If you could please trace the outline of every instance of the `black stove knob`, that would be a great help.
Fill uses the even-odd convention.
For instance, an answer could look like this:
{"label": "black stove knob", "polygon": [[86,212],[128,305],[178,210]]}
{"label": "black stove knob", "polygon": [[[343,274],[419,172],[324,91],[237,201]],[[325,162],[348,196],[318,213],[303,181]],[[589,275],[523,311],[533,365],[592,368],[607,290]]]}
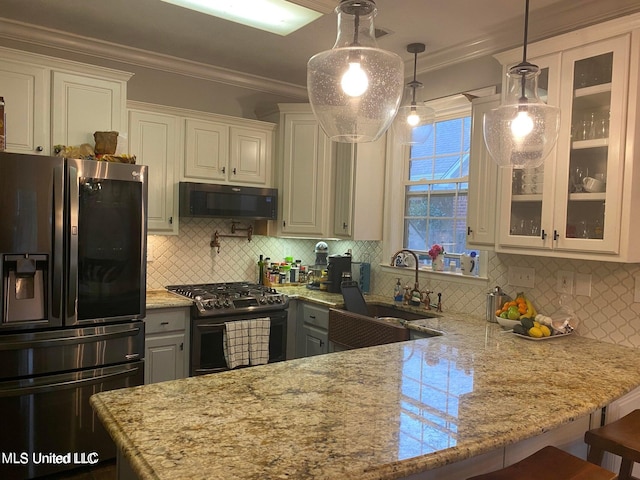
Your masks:
{"label": "black stove knob", "polygon": [[207,303],[203,303],[203,305],[204,309],[209,310],[213,309],[213,307],[211,303],[212,302],[205,302]]}
{"label": "black stove knob", "polygon": [[224,308],[229,308],[231,305],[229,301],[228,300],[224,300],[223,305]]}
{"label": "black stove knob", "polygon": [[275,303],[282,303],[282,299],[279,295],[274,298]]}
{"label": "black stove knob", "polygon": [[221,308],[222,306],[220,302],[221,301],[216,300],[214,303],[214,307],[217,309]]}
{"label": "black stove knob", "polygon": [[267,297],[267,300],[268,304],[273,304],[274,302],[274,298],[270,296],[271,297]]}
{"label": "black stove knob", "polygon": [[263,297],[260,297],[258,301],[259,301],[259,303],[263,305],[267,303],[267,298],[265,296],[261,296]]}

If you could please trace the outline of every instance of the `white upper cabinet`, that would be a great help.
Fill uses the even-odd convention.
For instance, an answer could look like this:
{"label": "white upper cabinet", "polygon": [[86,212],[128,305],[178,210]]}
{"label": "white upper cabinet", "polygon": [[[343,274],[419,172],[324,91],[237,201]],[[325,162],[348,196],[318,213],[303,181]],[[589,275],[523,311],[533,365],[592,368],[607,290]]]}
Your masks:
{"label": "white upper cabinet", "polygon": [[54,71],[52,79],[52,137],[53,145],[80,145],[86,143],[93,146],[95,142],[93,135],[95,131],[115,131],[122,132],[126,131],[126,85],[124,81],[107,79],[82,74]]}
{"label": "white upper cabinet", "polygon": [[336,153],[334,161],[333,197],[334,201],[333,236],[353,240],[382,240],[383,222],[383,203],[385,162],[386,154],[386,134],[374,142],[354,144],[342,143],[336,144]]}
{"label": "white upper cabinet", "polygon": [[229,177],[230,181],[252,184],[265,185],[267,182],[268,172],[271,168],[271,162],[272,140],[273,135],[271,126],[267,129],[260,129],[245,127],[238,127],[232,126],[230,129],[230,144]]}
{"label": "white upper cabinet", "polygon": [[229,130],[228,125],[216,122],[193,119],[186,119],[185,124],[185,178],[208,180],[226,181],[228,174],[227,170],[229,161],[228,154],[229,150],[228,146]]}
{"label": "white upper cabinet", "polygon": [[[624,262],[640,262],[640,252],[632,243],[640,232],[640,226],[634,220],[640,211],[637,199],[640,192],[640,165],[634,165],[636,143],[640,136],[638,118],[640,107],[638,96],[640,45],[640,16],[634,15],[530,45],[530,61],[542,67],[540,86],[542,99],[561,108],[561,126],[557,145],[541,167],[534,169],[500,168],[500,220],[497,224],[497,251],[559,257]],[[517,51],[498,56],[506,68],[519,60]]]}
{"label": "white upper cabinet", "polygon": [[185,158],[183,178],[188,181],[263,186],[272,186],[272,154],[275,125],[264,122],[213,115],[192,113],[190,118],[185,118]]}
{"label": "white upper cabinet", "polygon": [[277,104],[277,108],[262,113],[259,117],[278,125],[275,171],[275,184],[278,189],[278,221],[268,223],[267,228],[263,234],[295,238],[331,238],[332,200],[331,191],[332,169],[332,160],[335,155],[335,146],[321,128],[313,113],[309,104],[295,103]]}
{"label": "white upper cabinet", "polygon": [[180,119],[170,113],[165,112],[161,108],[130,102],[129,117],[129,153],[136,156],[137,163],[148,166],[147,180],[148,184],[148,232],[154,234],[178,234],[178,168],[180,163],[181,141]]}
{"label": "white upper cabinet", "polygon": [[50,155],[50,134],[49,105],[50,101],[49,72],[46,68],[16,61],[1,59],[0,64],[0,94],[4,99],[7,125],[6,136],[6,151],[17,153]]}
{"label": "white upper cabinet", "polygon": [[93,146],[95,142],[93,136],[95,131],[110,131],[127,132],[126,101],[127,82],[132,74],[125,72],[0,47],[0,96],[5,97],[7,121],[7,150],[13,152],[49,155],[54,153],[53,145],[74,146],[87,143]]}
{"label": "white upper cabinet", "polygon": [[489,154],[484,142],[483,131],[483,114],[500,105],[500,94],[490,96],[477,98],[472,101],[472,121],[471,144],[469,168],[467,223],[467,247],[472,248],[492,248],[495,244],[495,227],[498,177],[498,167]]}

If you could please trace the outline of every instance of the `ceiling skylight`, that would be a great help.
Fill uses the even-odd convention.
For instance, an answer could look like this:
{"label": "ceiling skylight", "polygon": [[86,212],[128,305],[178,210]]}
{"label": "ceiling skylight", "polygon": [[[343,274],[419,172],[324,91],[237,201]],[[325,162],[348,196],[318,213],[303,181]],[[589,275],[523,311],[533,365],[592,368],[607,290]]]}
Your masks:
{"label": "ceiling skylight", "polygon": [[310,9],[284,0],[161,0],[169,3],[186,8],[273,33],[284,36],[289,34],[320,17],[323,14]]}

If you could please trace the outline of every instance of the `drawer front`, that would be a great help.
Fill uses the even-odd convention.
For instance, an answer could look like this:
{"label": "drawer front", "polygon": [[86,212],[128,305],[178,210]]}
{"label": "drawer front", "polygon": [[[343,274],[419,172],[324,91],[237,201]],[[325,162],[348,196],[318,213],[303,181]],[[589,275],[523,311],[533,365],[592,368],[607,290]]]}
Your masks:
{"label": "drawer front", "polygon": [[169,308],[165,309],[161,309],[147,310],[147,317],[144,319],[146,332],[148,334],[160,333],[172,331],[183,331],[186,329],[189,319],[189,308]]}
{"label": "drawer front", "polygon": [[302,303],[302,313],[304,322],[326,330],[328,329],[329,321],[329,313],[328,308],[309,304],[305,303]]}

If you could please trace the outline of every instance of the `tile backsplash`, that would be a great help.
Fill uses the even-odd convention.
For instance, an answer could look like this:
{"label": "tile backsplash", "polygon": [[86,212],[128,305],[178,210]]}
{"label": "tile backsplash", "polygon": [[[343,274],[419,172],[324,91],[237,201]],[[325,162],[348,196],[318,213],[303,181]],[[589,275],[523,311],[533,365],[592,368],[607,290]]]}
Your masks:
{"label": "tile backsplash", "polygon": [[[468,312],[480,315],[485,315],[486,294],[493,286],[499,285],[512,295],[521,290],[525,290],[540,311],[549,315],[557,308],[559,299],[556,289],[557,272],[562,270],[591,275],[591,297],[575,295],[568,297],[580,321],[578,331],[582,335],[618,344],[640,348],[640,303],[634,303],[635,276],[640,274],[640,265],[501,254],[491,253],[487,255],[488,266],[488,281],[470,284],[447,281],[444,275],[442,280],[434,280],[432,276],[420,278],[421,286],[443,294],[443,308],[448,311]],[[238,238],[220,237],[220,253],[209,246],[216,230],[221,234],[230,234],[231,221],[194,218],[181,218],[179,236],[148,236],[149,259],[146,285],[152,290],[175,284],[204,283],[253,280],[257,278],[257,263],[260,253],[276,262],[290,255],[307,265],[315,262],[314,247],[318,240],[294,240],[254,235],[250,243],[243,232],[237,232]],[[404,270],[399,274],[381,270],[380,264],[388,261],[383,258],[381,242],[328,241],[330,254],[342,254],[351,249],[354,261],[371,262],[371,293],[391,297],[396,278],[400,276],[403,282],[413,281],[413,276]],[[535,268],[535,287],[528,289],[508,286],[507,273],[510,266]]]}

